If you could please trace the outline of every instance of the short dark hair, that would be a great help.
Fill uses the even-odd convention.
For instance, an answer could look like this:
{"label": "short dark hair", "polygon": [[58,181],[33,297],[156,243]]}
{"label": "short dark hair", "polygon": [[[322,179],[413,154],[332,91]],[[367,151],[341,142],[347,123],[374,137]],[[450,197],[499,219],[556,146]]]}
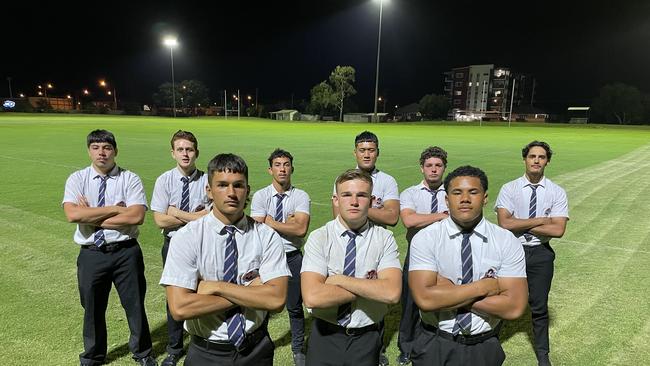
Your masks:
{"label": "short dark hair", "polygon": [[535,140],[526,145],[522,150],[522,158],[526,158],[529,152],[532,147],[542,147],[546,152],[547,158],[550,163],[553,152],[549,144],[545,142]]}
{"label": "short dark hair", "polygon": [[338,194],[338,186],[343,183],[348,181],[355,180],[361,180],[370,184],[370,190],[372,193],[373,183],[372,178],[369,173],[360,169],[349,169],[344,172],[338,176],[335,183],[336,190]]}
{"label": "short dark hair", "polygon": [[379,148],[379,143],[378,138],[375,134],[371,132],[366,130],[361,133],[355,137],[355,148],[359,143],[366,142],[371,142],[375,143],[377,148]]}
{"label": "short dark hair", "polygon": [[426,160],[433,157],[438,158],[442,161],[445,167],[447,166],[447,152],[443,149],[437,146],[429,147],[424,150],[421,154],[420,159],[420,165],[423,166]]}
{"label": "short dark hair", "polygon": [[269,164],[270,168],[274,159],[282,157],[288,158],[290,160],[292,167],[293,165],[293,157],[288,151],[278,148],[276,148],[271,154],[268,159]]}
{"label": "short dark hair", "polygon": [[198,150],[198,142],[196,138],[192,132],[182,130],[178,130],[172,137],[171,142],[170,140],[171,146],[171,148],[174,149],[174,142],[177,140],[182,139],[187,140],[193,143],[194,147],[194,148]]}
{"label": "short dark hair", "polygon": [[240,157],[234,154],[228,153],[216,155],[208,164],[208,180],[210,185],[211,183],[214,172],[223,172],[236,173],[243,174],[248,182],[248,168],[246,162]]}
{"label": "short dark hair", "polygon": [[448,191],[450,183],[454,178],[461,177],[475,177],[479,178],[482,187],[485,193],[488,189],[488,180],[487,176],[484,171],[479,168],[467,165],[457,168],[447,175],[444,181],[444,185],[445,191]]}
{"label": "short dark hair", "polygon": [[117,149],[117,144],[113,133],[103,129],[98,129],[90,132],[87,137],[87,148],[93,143],[108,143],[113,146],[114,149]]}

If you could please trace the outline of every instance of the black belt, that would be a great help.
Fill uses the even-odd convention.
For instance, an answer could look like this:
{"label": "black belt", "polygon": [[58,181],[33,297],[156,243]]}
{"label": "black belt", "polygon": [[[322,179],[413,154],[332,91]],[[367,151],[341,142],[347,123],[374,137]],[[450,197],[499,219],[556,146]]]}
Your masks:
{"label": "black belt", "polygon": [[423,328],[445,339],[453,341],[457,343],[468,345],[472,345],[480,343],[490,338],[498,336],[500,325],[490,331],[475,335],[464,335],[460,334],[456,335],[443,331],[436,327],[425,322],[421,322]]}
{"label": "black belt", "polygon": [[251,333],[246,335],[242,344],[238,347],[236,347],[231,343],[227,341],[221,342],[209,340],[192,334],[191,342],[197,346],[206,350],[229,351],[236,351],[241,352],[258,344],[268,333],[266,326],[261,326]]}
{"label": "black belt", "polygon": [[360,335],[370,331],[376,331],[380,329],[379,323],[375,323],[359,328],[348,328],[338,325],[319,319],[315,319],[316,325],[318,326],[322,333],[337,333],[344,334],[349,336]]}
{"label": "black belt", "polygon": [[125,248],[131,247],[138,244],[137,239],[130,239],[122,241],[109,243],[106,243],[99,247],[94,244],[86,245],[82,245],[80,248],[94,251],[107,252],[114,252],[119,250]]}

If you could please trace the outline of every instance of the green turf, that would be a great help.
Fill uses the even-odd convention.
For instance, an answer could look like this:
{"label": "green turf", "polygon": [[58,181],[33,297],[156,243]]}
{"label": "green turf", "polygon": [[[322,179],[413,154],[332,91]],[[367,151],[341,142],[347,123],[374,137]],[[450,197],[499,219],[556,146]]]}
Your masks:
{"label": "green turf", "polygon": [[[525,143],[537,138],[549,142],[556,153],[546,175],[566,188],[570,202],[570,220],[565,238],[552,241],[557,254],[555,277],[550,299],[552,360],[559,365],[638,365],[650,363],[650,302],[649,279],[650,249],[650,130],[645,128],[621,128],[599,126],[533,125],[484,125],[445,123],[393,124],[290,123],[260,120],[186,119],[105,116],[0,114],[0,250],[0,327],[0,364],[74,365],[82,348],[81,330],[82,310],[78,299],[76,275],[77,248],[72,241],[74,225],[67,223],[60,206],[65,180],[70,173],[89,164],[84,138],[91,129],[106,128],[115,133],[119,145],[118,164],[141,175],[149,200],[157,176],[174,165],[169,153],[169,138],[178,129],[192,130],[199,139],[201,153],[198,163],[202,167],[218,152],[234,152],[244,157],[249,165],[251,187],[255,191],[271,182],[266,170],[268,154],[277,146],[289,150],[295,156],[293,183],[310,194],[312,201],[311,231],[330,219],[329,197],[336,174],[353,165],[353,136],[367,128],[380,136],[379,168],[396,177],[401,191],[421,179],[418,167],[419,153],[428,145],[440,145],[449,152],[449,170],[468,163],[485,169],[490,179],[490,202],[484,213],[490,220],[496,220],[491,208],[500,186],[524,173],[519,151]],[[147,307],[156,353],[162,360],[166,339],[163,289],[157,285],[161,272],[160,236],[149,214],[140,234],[148,280]],[[506,325],[501,333],[509,365],[534,365],[528,315]],[[128,327],[116,293],[112,293],[107,318],[109,325],[109,360],[116,365],[133,365],[127,346]],[[269,327],[277,346],[276,365],[291,365],[287,316],[285,312],[274,316]],[[388,351],[391,364],[395,364],[399,308],[394,306],[387,319],[387,334],[391,339]],[[393,230],[404,255],[406,233],[400,223]]]}

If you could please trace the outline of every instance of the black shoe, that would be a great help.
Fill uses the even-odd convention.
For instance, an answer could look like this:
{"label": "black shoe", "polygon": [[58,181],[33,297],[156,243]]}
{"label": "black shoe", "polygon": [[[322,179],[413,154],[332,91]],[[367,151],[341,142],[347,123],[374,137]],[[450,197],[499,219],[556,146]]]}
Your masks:
{"label": "black shoe", "polygon": [[150,356],[149,356],[136,360],[137,363],[142,366],[158,366],[157,362],[154,357]]}
{"label": "black shoe", "polygon": [[538,359],[538,366],[551,366],[551,363],[548,355],[539,355],[537,359]]}
{"label": "black shoe", "polygon": [[400,366],[404,366],[408,365],[411,361],[410,359],[410,355],[405,353],[400,353],[398,357],[397,358],[397,364]]}
{"label": "black shoe", "polygon": [[382,351],[379,357],[379,366],[389,366],[389,362],[388,358],[385,353],[385,352]]}
{"label": "black shoe", "polygon": [[181,357],[181,355],[179,354],[168,354],[168,356],[162,361],[161,366],[176,366]]}

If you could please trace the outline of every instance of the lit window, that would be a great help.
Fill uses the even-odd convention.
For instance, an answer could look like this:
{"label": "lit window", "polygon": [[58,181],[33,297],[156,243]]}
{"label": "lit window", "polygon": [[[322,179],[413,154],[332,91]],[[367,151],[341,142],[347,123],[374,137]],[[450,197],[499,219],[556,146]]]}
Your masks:
{"label": "lit window", "polygon": [[458,90],[453,93],[458,96],[461,96],[462,95],[462,91]]}
{"label": "lit window", "polygon": [[467,86],[471,87],[472,86],[472,82],[469,82],[469,85]]}

